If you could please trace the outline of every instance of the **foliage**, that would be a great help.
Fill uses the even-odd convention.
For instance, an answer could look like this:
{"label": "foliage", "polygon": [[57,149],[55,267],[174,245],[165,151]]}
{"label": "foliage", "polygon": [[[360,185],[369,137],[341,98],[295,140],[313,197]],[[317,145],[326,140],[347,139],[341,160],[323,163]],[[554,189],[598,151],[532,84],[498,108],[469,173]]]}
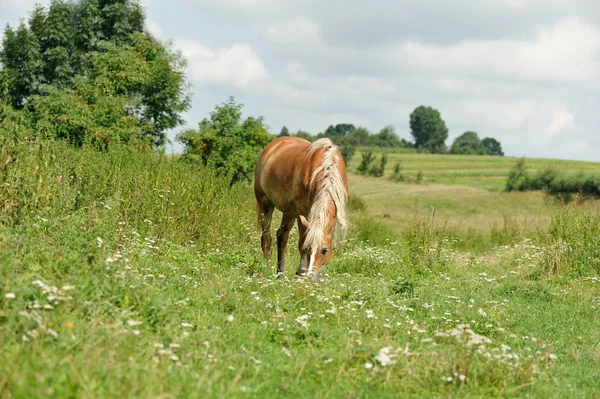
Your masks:
{"label": "foliage", "polygon": [[354,146],[363,146],[368,144],[369,140],[370,134],[369,130],[360,126],[349,132],[345,139],[346,142]]}
{"label": "foliage", "polygon": [[196,162],[214,169],[220,175],[226,177],[231,184],[240,181],[250,182],[260,151],[274,138],[268,132],[262,117],[249,117],[244,120],[242,118],[242,104],[237,104],[231,96],[227,101],[217,106],[215,110],[210,114],[210,118],[203,119],[199,124],[199,130],[190,129],[178,135],[176,139],[185,145],[183,159],[189,161]]}
{"label": "foliage", "polygon": [[400,159],[394,166],[393,174],[389,177],[391,179],[389,180],[398,181],[396,182],[404,181],[405,179],[404,175],[402,173],[402,164]]}
{"label": "foliage", "polygon": [[446,151],[445,142],[448,136],[448,130],[444,121],[441,116],[439,111],[430,107],[422,106],[418,106],[410,115],[410,122],[411,134],[414,138],[414,148],[426,150],[433,153],[440,153]]}
{"label": "foliage", "polygon": [[61,90],[49,85],[46,96],[35,95],[30,98],[30,102],[27,107],[31,125],[38,135],[45,138],[65,139],[72,145],[81,146],[85,143],[91,143],[97,148],[105,148],[110,144],[128,144],[139,149],[149,148],[152,143],[147,140],[145,134],[147,124],[128,112],[127,108],[132,102],[125,96],[114,96],[106,95],[96,86],[90,85],[88,81],[82,78],[75,81],[75,89],[66,88]]}
{"label": "foliage", "polygon": [[355,128],[353,124],[342,123],[344,124],[331,125],[326,129],[324,133],[317,134],[317,138],[326,137],[330,138],[336,144],[336,139],[348,136]]}
{"label": "foliage", "polygon": [[416,183],[418,184],[422,184],[423,182],[423,173],[422,171],[418,171],[416,178]]}
{"label": "foliage", "polygon": [[[182,124],[181,113],[190,108],[189,87],[185,80],[185,61],[168,46],[157,41],[144,31],[144,13],[140,4],[132,1],[111,1],[85,0],[75,3],[53,0],[48,9],[37,5],[26,24],[22,23],[15,29],[6,27],[0,58],[7,99],[17,110],[26,107],[33,113],[42,114],[43,110],[34,109],[40,102],[39,98],[47,96],[62,97],[65,103],[69,102],[65,97],[73,95],[81,97],[82,87],[87,86],[86,92],[97,91],[90,97],[74,100],[79,109],[105,107],[101,110],[92,109],[88,112],[106,115],[108,119],[118,120],[125,114],[139,119],[131,132],[117,134],[117,136],[140,136],[150,143],[159,147],[165,145],[166,131]],[[67,123],[78,126],[79,132],[71,134],[60,133],[57,137],[79,136],[77,143],[89,132],[94,140],[97,129],[82,128],[86,123],[83,117],[73,119],[73,115],[66,115]],[[114,101],[108,97],[123,97]],[[98,99],[98,104],[92,99]]]}
{"label": "foliage", "polygon": [[362,152],[361,155],[361,160],[360,164],[357,169],[357,173],[362,174],[366,174],[370,169],[370,167],[375,158],[375,157],[372,152]]}
{"label": "foliage", "polygon": [[509,173],[506,183],[505,190],[508,192],[518,190],[522,183],[525,179],[527,175],[527,170],[525,162],[525,157],[519,159],[513,169]]}
{"label": "foliage", "polygon": [[346,164],[350,162],[356,151],[356,147],[343,141],[342,142],[342,143],[338,145],[339,149]]}
{"label": "foliage", "polygon": [[500,142],[493,138],[485,137],[481,142],[482,147],[484,148],[487,155],[491,155],[504,156]]}
{"label": "foliage", "polygon": [[513,182],[514,178],[512,174],[507,181],[507,191],[543,191],[548,194],[561,197],[568,199],[574,196],[581,195],[585,197],[589,197],[600,198],[600,174],[587,174],[580,173],[569,175],[562,173],[556,169],[552,168],[539,170],[533,177],[524,171],[516,183]]}
{"label": "foliage", "polygon": [[378,134],[372,135],[369,139],[368,143],[370,146],[383,147],[402,147],[404,146],[398,137],[393,126],[385,126]]}
{"label": "foliage", "polygon": [[385,172],[385,167],[387,163],[387,159],[388,159],[387,153],[382,153],[381,155],[380,164],[373,164],[369,170],[369,175],[376,177],[382,177]]}
{"label": "foliage", "polygon": [[312,142],[316,140],[316,137],[311,134],[308,132],[302,130],[298,130],[294,135],[294,136],[302,138]]}
{"label": "foliage", "polygon": [[467,131],[455,139],[450,149],[450,153],[454,154],[463,155],[480,155],[484,154],[485,149],[483,148],[480,140],[477,133],[472,131]]}
{"label": "foliage", "polygon": [[290,136],[290,135],[289,131],[287,127],[283,126],[279,134],[278,133],[278,137]]}

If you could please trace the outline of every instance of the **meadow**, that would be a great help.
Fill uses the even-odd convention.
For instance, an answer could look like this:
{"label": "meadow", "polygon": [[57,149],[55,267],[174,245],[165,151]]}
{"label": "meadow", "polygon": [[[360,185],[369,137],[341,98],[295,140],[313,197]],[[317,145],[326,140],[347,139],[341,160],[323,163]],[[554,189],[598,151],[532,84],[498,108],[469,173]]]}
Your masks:
{"label": "meadow", "polygon": [[[400,155],[407,172],[423,170],[426,184],[400,183],[350,174],[350,230],[334,248],[334,255],[321,284],[293,278],[297,232],[294,228],[288,248],[289,278],[275,280],[275,253],[268,268],[262,261],[251,188],[245,184],[230,186],[211,171],[170,158],[118,149],[105,152],[69,148],[59,143],[14,143],[0,146],[2,165],[0,172],[0,396],[8,398],[55,397],[256,398],[289,396],[318,398],[467,397],[596,398],[600,396],[600,223],[594,201],[563,205],[539,193],[503,193],[495,189],[513,162],[508,158]],[[599,164],[564,163],[575,170],[600,168]],[[460,184],[448,171],[473,171]],[[493,173],[493,183],[475,179],[476,173]],[[432,181],[435,170],[441,180]]]}
{"label": "meadow", "polygon": [[[514,167],[518,159],[514,157],[484,156],[421,154],[412,152],[385,150],[388,154],[388,162],[386,167],[387,175],[391,174],[396,164],[400,163],[404,175],[410,180],[415,180],[420,171],[423,175],[423,181],[434,184],[464,185],[499,191],[503,190],[510,170]],[[557,169],[568,174],[574,174],[579,172],[592,173],[600,172],[600,163],[579,161],[546,159],[535,158],[526,160],[527,169],[533,173],[541,170],[551,168]],[[383,149],[368,148],[357,150],[349,163],[349,169],[356,170],[361,160],[361,152],[370,150],[377,158],[375,163],[379,162]]]}

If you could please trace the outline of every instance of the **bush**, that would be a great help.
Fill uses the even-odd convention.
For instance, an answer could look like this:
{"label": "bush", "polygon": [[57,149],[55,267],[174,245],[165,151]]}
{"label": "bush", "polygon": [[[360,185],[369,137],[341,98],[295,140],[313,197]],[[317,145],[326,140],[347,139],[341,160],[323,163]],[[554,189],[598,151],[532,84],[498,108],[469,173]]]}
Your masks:
{"label": "bush", "polygon": [[510,173],[506,183],[506,191],[543,191],[551,195],[564,198],[568,200],[577,195],[596,197],[600,197],[600,176],[595,174],[587,175],[581,173],[574,175],[565,175],[554,169],[545,169],[537,172],[534,176],[530,176],[527,172],[524,159],[520,159]]}
{"label": "bush", "polygon": [[249,117],[242,121],[242,104],[237,104],[232,96],[225,102],[217,106],[210,116],[201,121],[198,130],[190,129],[178,135],[176,139],[185,145],[183,160],[194,162],[213,169],[220,175],[224,176],[231,184],[241,181],[251,182],[258,157],[262,150],[274,137],[269,134],[262,118]]}
{"label": "bush", "polygon": [[523,181],[526,178],[527,174],[526,166],[525,162],[525,158],[520,158],[515,166],[510,172],[506,183],[505,190],[508,192],[512,191],[519,190]]}
{"label": "bush", "polygon": [[370,169],[370,167],[375,158],[375,157],[372,152],[368,151],[366,152],[362,152],[361,155],[361,162],[357,169],[357,173],[362,174],[366,174]]}

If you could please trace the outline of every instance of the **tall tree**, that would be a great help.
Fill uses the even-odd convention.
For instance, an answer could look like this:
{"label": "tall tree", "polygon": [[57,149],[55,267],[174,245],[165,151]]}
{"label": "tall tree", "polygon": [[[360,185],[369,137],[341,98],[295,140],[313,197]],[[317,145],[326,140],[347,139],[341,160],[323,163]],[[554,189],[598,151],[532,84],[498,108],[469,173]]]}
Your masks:
{"label": "tall tree", "polygon": [[481,143],[482,146],[485,150],[487,155],[504,156],[504,152],[502,150],[501,143],[495,139],[493,138],[484,138]]}
{"label": "tall tree", "polygon": [[[123,0],[81,0],[77,3],[53,0],[48,8],[36,6],[30,15],[27,25],[23,23],[14,31],[10,26],[5,29],[3,44],[0,54],[0,66],[6,82],[6,98],[15,108],[32,107],[32,96],[57,95],[55,89],[77,90],[82,87],[81,82],[75,84],[77,75],[83,77],[94,85],[112,85],[122,87],[110,95],[123,95],[131,100],[125,104],[126,111],[138,118],[144,127],[142,135],[159,147],[165,143],[166,131],[182,124],[181,113],[190,108],[190,90],[185,78],[185,62],[181,55],[165,44],[159,42],[144,31],[144,10],[137,1]],[[124,74],[128,67],[122,64],[125,56],[127,62],[148,66],[145,75],[133,78]],[[105,56],[103,62],[98,62],[101,55]],[[131,85],[132,78],[138,83]]]}
{"label": "tall tree", "polygon": [[445,142],[448,136],[448,130],[444,121],[441,116],[439,111],[431,107],[419,106],[410,114],[410,123],[411,133],[414,138],[414,144],[417,149],[425,149],[431,152],[436,153],[445,151]]}

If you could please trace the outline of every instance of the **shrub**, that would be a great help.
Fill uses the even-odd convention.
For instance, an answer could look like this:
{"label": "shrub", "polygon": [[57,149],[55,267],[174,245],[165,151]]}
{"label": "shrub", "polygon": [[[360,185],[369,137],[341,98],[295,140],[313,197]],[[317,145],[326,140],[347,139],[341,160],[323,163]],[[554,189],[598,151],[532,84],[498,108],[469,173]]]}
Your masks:
{"label": "shrub", "polygon": [[187,161],[200,163],[202,165],[216,170],[218,174],[224,176],[231,184],[241,181],[251,182],[254,171],[259,154],[262,150],[274,137],[268,133],[266,126],[263,121],[262,117],[252,117],[242,120],[242,104],[237,104],[232,96],[227,101],[217,106],[210,116],[201,121],[198,130],[190,129],[178,135],[177,140],[183,143],[185,147],[183,159]]}
{"label": "shrub", "polygon": [[375,157],[372,152],[368,151],[366,152],[361,153],[361,162],[358,168],[357,169],[357,173],[362,174],[366,174],[370,169],[370,167],[375,158]]}
{"label": "shrub", "polygon": [[523,181],[527,177],[527,173],[525,161],[525,158],[520,158],[515,166],[509,173],[505,188],[507,192],[519,190]]}

